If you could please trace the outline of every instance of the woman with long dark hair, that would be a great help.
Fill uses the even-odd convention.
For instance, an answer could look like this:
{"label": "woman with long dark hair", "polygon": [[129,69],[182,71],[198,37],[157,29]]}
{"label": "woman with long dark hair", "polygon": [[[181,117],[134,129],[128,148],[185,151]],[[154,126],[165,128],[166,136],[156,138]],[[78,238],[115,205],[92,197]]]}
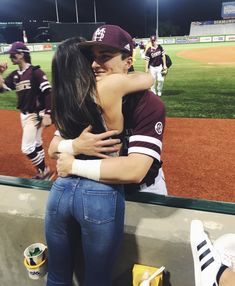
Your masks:
{"label": "woman with long dark hair", "polygon": [[[85,286],[111,286],[112,269],[119,249],[123,233],[125,204],[123,190],[121,185],[105,184],[81,177],[73,176],[60,177],[55,181],[49,195],[46,213],[46,238],[48,246],[48,275],[47,286],[53,286],[58,285],[71,286],[74,266],[73,247],[75,224],[80,228],[82,245],[85,263]],[[74,38],[64,41],[59,46],[52,61],[52,82],[53,86],[52,99],[52,114],[55,125],[64,139],[73,139],[79,136],[85,127],[92,126],[92,132],[97,133],[103,132],[108,129],[116,129],[120,134],[123,128],[122,103],[122,98],[125,94],[149,88],[153,82],[151,75],[143,73],[131,74],[109,74],[96,79],[91,66],[91,59],[82,52],[79,39]],[[113,60],[121,61],[127,56],[114,49],[111,53],[106,54],[106,61]],[[86,159],[90,157],[79,154],[78,158]]]}

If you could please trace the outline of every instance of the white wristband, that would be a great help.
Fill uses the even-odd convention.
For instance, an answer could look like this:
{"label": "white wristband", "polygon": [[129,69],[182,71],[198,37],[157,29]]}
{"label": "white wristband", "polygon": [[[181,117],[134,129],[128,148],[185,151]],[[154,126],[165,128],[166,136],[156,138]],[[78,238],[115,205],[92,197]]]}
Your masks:
{"label": "white wristband", "polygon": [[72,155],[74,155],[73,147],[72,143],[73,145],[73,140],[71,139],[65,140],[65,139],[61,141],[60,142],[58,145],[58,152],[62,153],[64,152],[68,153]]}
{"label": "white wristband", "polygon": [[83,177],[97,181],[101,180],[100,179],[101,160],[86,160],[74,159],[72,165],[72,174],[75,175]]}

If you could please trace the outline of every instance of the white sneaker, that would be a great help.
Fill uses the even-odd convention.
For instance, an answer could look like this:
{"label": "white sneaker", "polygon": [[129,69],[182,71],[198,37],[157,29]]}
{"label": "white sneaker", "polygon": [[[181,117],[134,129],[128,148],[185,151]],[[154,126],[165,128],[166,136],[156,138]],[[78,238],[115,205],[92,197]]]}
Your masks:
{"label": "white sneaker", "polygon": [[215,248],[219,254],[221,258],[223,264],[227,266],[235,272],[235,234],[229,233],[230,234],[226,234],[218,238],[213,244]]}
{"label": "white sneaker", "polygon": [[190,237],[192,253],[193,255],[194,264],[195,286],[218,286],[216,279],[217,275],[222,263],[219,255],[213,246],[207,235],[204,231],[202,222],[199,220],[192,220],[191,225]]}
{"label": "white sneaker", "polygon": [[162,95],[162,92],[158,92],[157,95],[160,96]]}

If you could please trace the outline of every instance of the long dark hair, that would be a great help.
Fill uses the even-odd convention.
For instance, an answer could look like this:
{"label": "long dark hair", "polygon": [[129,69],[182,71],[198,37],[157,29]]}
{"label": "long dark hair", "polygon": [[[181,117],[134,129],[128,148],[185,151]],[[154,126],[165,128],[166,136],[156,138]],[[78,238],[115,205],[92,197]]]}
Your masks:
{"label": "long dark hair", "polygon": [[69,139],[73,139],[80,135],[84,128],[91,124],[93,133],[99,133],[105,130],[102,123],[101,114],[101,108],[99,108],[95,102],[96,86],[95,77],[91,68],[90,58],[86,57],[79,47],[81,40],[80,38],[71,38],[66,40],[59,45],[52,61],[52,117],[56,127],[59,131],[62,137]]}

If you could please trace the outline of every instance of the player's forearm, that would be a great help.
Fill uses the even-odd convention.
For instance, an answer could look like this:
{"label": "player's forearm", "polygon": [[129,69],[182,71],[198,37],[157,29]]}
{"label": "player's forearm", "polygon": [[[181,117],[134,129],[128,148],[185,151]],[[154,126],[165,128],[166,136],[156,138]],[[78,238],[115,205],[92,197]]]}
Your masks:
{"label": "player's forearm", "polygon": [[145,72],[148,72],[149,68],[149,61],[145,60]]}
{"label": "player's forearm", "polygon": [[0,74],[0,89],[2,93],[4,90],[4,80],[2,76]]}
{"label": "player's forearm", "polygon": [[137,165],[134,159],[131,158],[127,156],[128,157],[122,157],[107,159],[102,160],[101,164],[100,177],[100,181],[114,183],[137,183],[141,182],[147,173],[150,167],[150,166],[141,165]]}
{"label": "player's forearm", "polygon": [[163,64],[163,68],[166,68],[166,58],[164,54],[162,58]]}
{"label": "player's forearm", "polygon": [[125,157],[117,157],[108,159],[98,160],[74,160],[72,171],[72,174],[85,177],[90,179],[97,180],[107,183],[137,183],[141,182],[146,175],[153,161],[153,159],[147,156],[138,154]]}

